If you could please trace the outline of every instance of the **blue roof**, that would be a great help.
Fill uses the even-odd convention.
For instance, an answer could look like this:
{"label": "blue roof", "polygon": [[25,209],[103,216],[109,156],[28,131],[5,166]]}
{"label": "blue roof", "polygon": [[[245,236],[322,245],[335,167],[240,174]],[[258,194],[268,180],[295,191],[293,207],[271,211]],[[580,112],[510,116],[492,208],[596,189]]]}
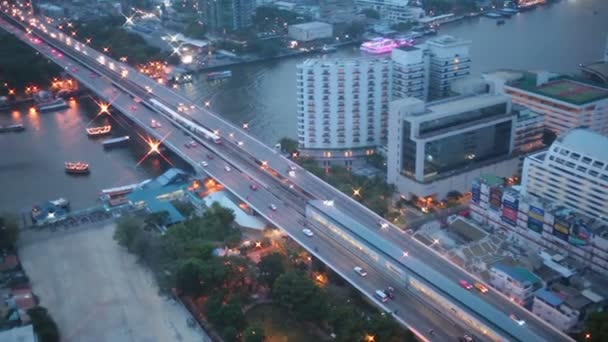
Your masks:
{"label": "blue roof", "polygon": [[563,299],[558,296],[553,292],[545,289],[543,288],[544,289],[540,289],[535,292],[535,296],[539,298],[548,304],[554,307],[558,307],[563,301]]}
{"label": "blue roof", "polygon": [[504,313],[498,310],[477,296],[462,288],[452,281],[414,257],[402,258],[402,250],[395,245],[367,227],[362,225],[333,206],[326,206],[319,200],[309,201],[308,207],[330,219],[334,223],[356,235],[362,244],[366,244],[372,249],[403,268],[416,278],[424,282],[428,285],[460,305],[473,316],[482,321],[490,322],[496,329],[519,341],[538,341],[543,340],[525,327],[519,326]]}
{"label": "blue roof", "polygon": [[141,189],[134,191],[127,195],[127,199],[132,202],[135,203],[143,201],[148,202],[158,200],[157,197],[169,193],[177,191],[183,188],[185,186],[176,184],[163,187],[153,187],[151,188],[145,187]]}
{"label": "blue roof", "polygon": [[525,285],[538,283],[541,281],[540,278],[533,273],[526,269],[521,267],[513,267],[502,263],[498,263],[492,266],[492,267],[502,271],[512,278]]}
{"label": "blue roof", "polygon": [[169,224],[173,224],[178,223],[184,221],[185,217],[169,202],[155,201],[146,204],[151,213],[159,213],[165,211],[169,214]]}
{"label": "blue roof", "polygon": [[156,178],[155,180],[159,185],[164,186],[168,185],[175,182],[180,182],[180,183],[184,181],[184,177],[186,174],[182,170],[175,168],[170,168],[161,175]]}

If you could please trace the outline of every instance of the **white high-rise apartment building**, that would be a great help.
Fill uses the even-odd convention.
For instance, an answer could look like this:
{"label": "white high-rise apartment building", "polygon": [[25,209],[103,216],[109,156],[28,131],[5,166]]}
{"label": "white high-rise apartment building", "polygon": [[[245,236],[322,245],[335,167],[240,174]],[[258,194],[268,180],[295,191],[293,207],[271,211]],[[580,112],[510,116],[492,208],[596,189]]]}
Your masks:
{"label": "white high-rise apartment building", "polygon": [[323,166],[340,165],[350,167],[357,158],[375,153],[377,148],[386,143],[387,135],[388,108],[391,77],[391,59],[365,58],[339,59],[310,59],[297,66],[298,140],[302,154],[320,160]]}
{"label": "white high-rise apartment building", "polygon": [[547,72],[528,72],[503,70],[482,75],[490,84],[491,90],[511,95],[513,103],[521,104],[545,116],[545,127],[559,135],[577,127],[585,126],[603,135],[608,135],[608,89],[584,80]]}
{"label": "white high-rise apartment building", "polygon": [[411,10],[408,6],[409,0],[356,0],[356,5],[358,9],[375,9],[379,14],[381,19],[387,21],[392,24],[411,21],[415,19]]}
{"label": "white high-rise apartment building", "polygon": [[608,223],[608,138],[599,134],[586,129],[574,129],[559,137],[551,146],[549,150],[534,154],[525,159],[522,179],[522,192],[542,198],[546,198],[586,215]]}
{"label": "white high-rise apartment building", "polygon": [[449,35],[444,35],[429,40],[425,43],[412,47],[404,47],[393,50],[391,57],[393,64],[393,99],[400,99],[408,97],[413,97],[423,100],[429,99],[434,100],[452,95],[451,86],[452,82],[464,78],[470,74],[471,62],[470,51],[471,41],[458,39]]}
{"label": "white high-rise apartment building", "polygon": [[472,43],[470,40],[464,40],[458,39],[452,36],[445,35],[427,40],[426,45],[430,60],[429,87],[429,95],[430,99],[436,99],[445,97],[451,95],[450,86],[453,81],[464,78],[470,74],[471,64],[470,48]]}
{"label": "white high-rise apartment building", "polygon": [[409,97],[417,98],[426,101],[428,94],[429,64],[429,60],[424,47],[401,47],[392,51],[391,58],[393,65],[393,82],[392,95],[393,99],[401,99]]}

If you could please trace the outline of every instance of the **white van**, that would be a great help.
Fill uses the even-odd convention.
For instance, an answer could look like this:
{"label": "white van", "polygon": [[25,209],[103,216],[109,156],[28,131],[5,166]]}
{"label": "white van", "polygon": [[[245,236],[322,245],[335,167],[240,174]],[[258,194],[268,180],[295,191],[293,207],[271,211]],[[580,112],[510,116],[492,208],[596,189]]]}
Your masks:
{"label": "white van", "polygon": [[389,298],[384,292],[385,291],[380,290],[376,290],[374,294],[375,297],[379,299],[383,302],[387,302]]}

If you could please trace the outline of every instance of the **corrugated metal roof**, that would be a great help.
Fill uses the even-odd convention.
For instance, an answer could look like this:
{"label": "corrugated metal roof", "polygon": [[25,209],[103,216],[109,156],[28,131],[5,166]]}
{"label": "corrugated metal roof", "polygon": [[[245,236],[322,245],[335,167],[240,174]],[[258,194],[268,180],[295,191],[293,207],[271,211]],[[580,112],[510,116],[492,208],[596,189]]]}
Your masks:
{"label": "corrugated metal roof", "polygon": [[523,284],[533,284],[541,281],[540,278],[533,273],[524,268],[520,267],[514,267],[500,263],[493,265],[492,267],[497,269],[505,273],[510,277],[514,279]]}
{"label": "corrugated metal roof", "polygon": [[333,206],[325,206],[321,200],[309,201],[309,206],[353,234],[375,251],[381,253],[384,257],[401,266],[405,270],[441,293],[482,322],[489,322],[493,329],[510,338],[514,338],[521,341],[538,341],[543,340],[526,328],[518,325],[505,314],[459,286],[454,282],[429,267],[415,257],[402,258],[402,250],[367,227],[362,225]]}
{"label": "corrugated metal roof", "polygon": [[563,299],[558,296],[554,293],[545,289],[540,289],[535,292],[535,296],[539,298],[548,304],[554,307],[558,307],[562,302],[563,304]]}

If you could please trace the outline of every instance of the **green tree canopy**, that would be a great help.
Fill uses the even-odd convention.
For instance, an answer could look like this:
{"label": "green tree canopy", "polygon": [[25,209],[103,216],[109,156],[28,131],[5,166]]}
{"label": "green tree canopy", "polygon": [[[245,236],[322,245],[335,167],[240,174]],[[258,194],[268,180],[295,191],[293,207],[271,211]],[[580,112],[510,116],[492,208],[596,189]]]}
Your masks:
{"label": "green tree canopy", "polygon": [[17,221],[16,217],[10,215],[0,216],[0,249],[13,248],[15,244],[18,239],[20,230]]}
{"label": "green tree canopy", "polygon": [[587,318],[585,322],[585,327],[582,334],[579,339],[581,341],[597,342],[601,342],[608,341],[608,312],[595,312],[590,314]]}
{"label": "green tree canopy", "polygon": [[35,332],[40,342],[60,342],[60,334],[57,326],[55,322],[48,312],[47,309],[41,306],[35,306],[35,307],[28,309],[27,313],[31,320]]}
{"label": "green tree canopy", "polygon": [[268,285],[272,285],[279,276],[285,272],[285,260],[284,256],[278,253],[272,253],[262,257],[258,265],[260,272],[261,277]]}
{"label": "green tree canopy", "polygon": [[115,229],[113,237],[121,246],[125,247],[131,251],[143,224],[142,220],[133,216],[124,216],[117,220]]}
{"label": "green tree canopy", "polygon": [[263,329],[260,325],[249,325],[245,330],[243,334],[243,338],[244,342],[262,342],[264,341],[265,333]]}
{"label": "green tree canopy", "polygon": [[366,8],[366,9],[361,10],[361,14],[365,15],[367,18],[374,19],[380,19],[380,15],[378,11],[375,10],[370,8]]}
{"label": "green tree canopy", "polygon": [[297,140],[292,139],[288,137],[284,137],[279,140],[279,144],[281,145],[281,150],[286,153],[291,154],[298,151],[299,144]]}

